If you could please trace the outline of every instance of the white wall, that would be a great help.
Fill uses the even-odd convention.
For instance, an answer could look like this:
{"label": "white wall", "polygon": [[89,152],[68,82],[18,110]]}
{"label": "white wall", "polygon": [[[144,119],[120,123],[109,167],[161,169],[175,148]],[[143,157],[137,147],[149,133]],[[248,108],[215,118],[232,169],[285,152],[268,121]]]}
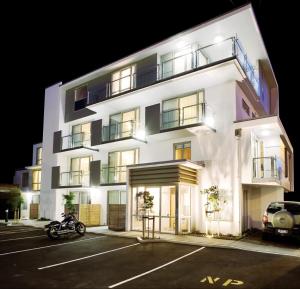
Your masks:
{"label": "white wall", "polygon": [[59,129],[59,123],[62,122],[63,117],[62,114],[62,108],[59,89],[60,84],[59,83],[49,87],[45,91],[44,119],[43,134],[43,148],[42,157],[43,161],[42,166],[42,174],[40,200],[40,217],[43,217],[53,219],[60,219],[60,213],[57,209],[57,205],[59,201],[57,198],[55,190],[51,189],[51,183],[52,167],[57,165],[57,156],[53,152],[53,133]]}

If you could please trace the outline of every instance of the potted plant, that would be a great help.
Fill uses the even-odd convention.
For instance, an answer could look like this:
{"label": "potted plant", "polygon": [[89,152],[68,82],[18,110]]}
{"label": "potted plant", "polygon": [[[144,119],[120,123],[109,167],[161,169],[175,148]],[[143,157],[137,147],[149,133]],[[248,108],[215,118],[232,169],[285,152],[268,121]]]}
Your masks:
{"label": "potted plant", "polygon": [[72,192],[68,193],[70,194],[64,195],[63,195],[65,202],[65,206],[68,212],[68,213],[75,214],[75,204],[74,206],[73,202],[75,198],[75,194]]}

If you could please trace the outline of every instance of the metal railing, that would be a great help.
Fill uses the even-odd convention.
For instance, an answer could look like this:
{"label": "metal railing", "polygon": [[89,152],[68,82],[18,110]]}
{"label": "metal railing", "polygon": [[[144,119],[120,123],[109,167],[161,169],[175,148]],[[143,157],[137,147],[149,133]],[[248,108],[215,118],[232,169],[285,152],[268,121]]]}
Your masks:
{"label": "metal railing", "polygon": [[259,157],[257,158],[253,158],[253,178],[256,179],[278,179],[279,177],[277,165],[277,161],[276,157]]}
{"label": "metal railing", "polygon": [[103,184],[107,184],[122,183],[126,182],[127,173],[126,172],[126,166],[118,166],[110,167],[103,165],[101,171],[101,183]]}
{"label": "metal railing", "polygon": [[132,90],[133,89],[143,87],[143,83],[149,85],[161,80],[208,65],[213,64],[231,57],[236,57],[252,85],[258,96],[260,96],[260,85],[253,66],[250,62],[245,51],[237,37],[231,37],[222,41],[204,46],[189,52],[163,61],[159,64],[151,66],[140,71],[134,73],[112,81],[107,82],[103,87],[88,92],[87,105],[93,104],[123,92]]}
{"label": "metal railing", "polygon": [[77,133],[61,137],[61,150],[69,149],[84,146],[90,146],[90,134],[88,134],[81,132],[82,133]]}
{"label": "metal railing", "polygon": [[161,117],[161,127],[162,129],[166,129],[184,126],[187,125],[201,123],[206,123],[207,118],[212,115],[211,111],[208,106],[204,103],[199,103],[201,104],[197,104],[179,108],[163,111]]}
{"label": "metal railing", "polygon": [[112,123],[108,126],[103,126],[102,133],[102,140],[103,142],[108,141],[115,140],[127,137],[134,136],[136,131],[136,121],[132,120],[121,122],[116,122]]}
{"label": "metal railing", "polygon": [[60,186],[89,186],[89,173],[88,173],[81,171],[71,171],[67,172],[62,172],[60,175]]}

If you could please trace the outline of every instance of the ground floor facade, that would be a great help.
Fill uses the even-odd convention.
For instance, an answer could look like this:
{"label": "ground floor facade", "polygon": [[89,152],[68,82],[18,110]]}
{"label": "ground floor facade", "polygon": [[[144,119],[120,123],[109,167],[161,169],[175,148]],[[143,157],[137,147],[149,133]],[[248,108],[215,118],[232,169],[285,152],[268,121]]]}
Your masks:
{"label": "ground floor facade", "polygon": [[34,192],[22,192],[23,202],[21,206],[21,211],[20,218],[23,219],[38,219],[40,214],[40,192],[38,191]]}
{"label": "ground floor facade", "polygon": [[[74,201],[77,217],[88,226],[108,226],[109,229],[119,231],[143,231],[143,216],[149,216],[154,217],[154,221],[146,224],[146,228],[152,230],[154,225],[154,231],[158,233],[183,234],[198,233],[232,235],[240,235],[245,231],[252,228],[262,229],[262,217],[266,208],[271,201],[282,201],[284,196],[284,189],[279,185],[247,184],[233,183],[233,186],[225,189],[223,183],[214,183],[219,187],[218,196],[218,209],[214,208],[210,202],[212,198],[204,191],[209,187],[203,180],[205,169],[202,165],[186,162],[135,165],[127,167],[127,180],[126,185],[114,185],[89,188],[68,188],[52,190],[56,199],[55,216],[59,219],[61,213],[65,211],[64,195],[72,192],[75,196]],[[148,210],[145,206],[145,194],[151,197],[152,206]],[[43,205],[44,210],[50,207]]]}

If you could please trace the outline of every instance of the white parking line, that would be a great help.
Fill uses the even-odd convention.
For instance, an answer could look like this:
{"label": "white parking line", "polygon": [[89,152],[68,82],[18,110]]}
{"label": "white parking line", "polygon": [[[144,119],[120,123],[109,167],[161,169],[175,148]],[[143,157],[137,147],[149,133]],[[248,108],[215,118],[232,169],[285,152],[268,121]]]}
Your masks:
{"label": "white parking line", "polygon": [[17,240],[30,239],[35,238],[46,237],[46,235],[37,235],[39,236],[26,237],[16,238],[12,239],[0,240],[0,242],[4,242]]}
{"label": "white parking line", "polygon": [[113,252],[125,249],[130,247],[139,245],[141,243],[135,243],[130,245],[129,245],[106,251],[102,252],[87,256],[71,260],[55,264],[46,266],[44,267],[39,267],[38,270],[42,270],[46,269],[63,265],[70,263],[75,262],[86,259],[102,255]]}
{"label": "white parking line", "polygon": [[0,254],[0,256],[4,256],[7,255],[20,253],[29,251],[38,250],[51,247],[61,246],[70,244],[75,243],[87,241],[92,240],[103,238],[106,236],[99,236],[101,237],[96,237],[85,239],[80,240],[76,241],[63,243],[52,245],[45,246],[33,248],[21,250],[9,252],[3,253]]}
{"label": "white parking line", "polygon": [[145,272],[138,275],[132,277],[123,281],[119,282],[109,286],[108,288],[113,288],[121,285],[128,282],[146,275],[158,270],[162,268],[172,264],[180,260],[198,252],[204,249],[206,247],[202,247],[189,253],[171,261],[162,265]]}

